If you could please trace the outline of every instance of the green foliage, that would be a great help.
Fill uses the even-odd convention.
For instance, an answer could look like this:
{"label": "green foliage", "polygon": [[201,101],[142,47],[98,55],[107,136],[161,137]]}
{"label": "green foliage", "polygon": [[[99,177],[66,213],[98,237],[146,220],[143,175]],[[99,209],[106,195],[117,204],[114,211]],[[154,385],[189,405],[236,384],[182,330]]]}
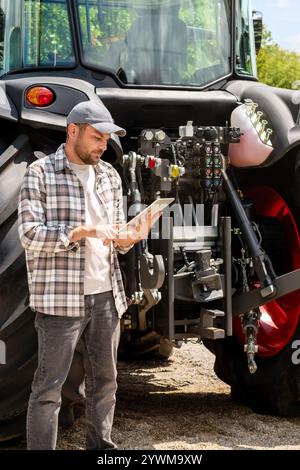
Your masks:
{"label": "green foliage", "polygon": [[[100,11],[97,6],[90,6],[89,11],[89,29],[87,26],[87,17],[85,5],[79,5],[79,14],[82,36],[83,47],[93,49],[98,53],[98,60],[108,49],[111,43],[118,40],[123,39],[126,33],[130,28],[136,17],[136,14],[133,9],[125,8],[117,8],[112,6],[108,7],[103,7]],[[88,33],[90,36],[88,39]]]}
{"label": "green foliage", "polygon": [[257,58],[258,76],[259,80],[264,83],[271,86],[291,89],[294,82],[300,79],[300,54],[282,49],[273,41],[271,33],[265,29],[264,32],[262,46]]}
{"label": "green foliage", "polygon": [[[178,78],[184,83],[194,84],[215,78],[217,67],[221,65],[221,51],[223,47],[227,11],[225,4],[217,0],[191,0],[184,2],[171,0],[162,2],[158,0],[112,0],[103,2],[99,0],[74,0],[74,4],[78,5],[79,27],[85,59],[90,63],[97,65],[102,64],[117,70],[121,64],[130,64],[130,72],[132,72],[132,61],[126,48],[127,33],[132,27],[138,17],[151,13],[148,31],[154,19],[163,32],[162,37],[169,37],[166,33],[172,24],[173,17],[186,26],[186,32],[181,43],[176,44],[175,52],[162,40],[165,50],[160,56],[156,52],[158,45],[149,43],[149,51],[153,45],[153,54],[159,66],[159,59],[169,62],[173,61],[170,67],[166,63],[166,70],[174,69]],[[22,52],[20,43],[18,53],[19,63],[23,60],[24,66],[52,66],[74,64],[74,55],[66,0],[22,0],[18,4],[15,26],[22,29]],[[170,20],[170,26],[162,20],[164,13]],[[144,50],[148,50],[147,36],[140,48],[143,52],[143,43],[147,45]],[[8,47],[6,55],[10,61],[12,53]],[[135,31],[137,45],[135,49],[139,49],[139,37]],[[158,20],[156,10],[162,13]],[[0,48],[0,67],[1,65],[1,46]],[[149,42],[154,34],[149,35]],[[152,13],[149,4],[153,5]],[[21,13],[21,4],[24,8]],[[152,28],[155,34],[156,28]]]}
{"label": "green foliage", "polygon": [[190,3],[181,7],[178,17],[189,27],[193,27],[205,31],[210,32],[212,37],[204,39],[204,33],[202,37],[197,37],[198,34],[190,35],[190,40],[187,49],[187,59],[186,70],[183,74],[183,77],[187,80],[189,80],[197,70],[217,64],[219,60],[219,47],[217,35],[217,16],[216,3],[210,0],[192,0]]}
{"label": "green foliage", "polygon": [[215,3],[210,0],[192,0],[191,2],[180,9],[179,17],[189,26],[193,26],[198,28],[215,29],[216,20],[215,11]]}
{"label": "green foliage", "polygon": [[38,2],[34,0],[25,0],[25,65],[54,65],[58,62],[68,62],[72,61],[73,56],[68,14],[65,3],[54,3]]}
{"label": "green foliage", "polygon": [[[216,1],[206,0],[190,0],[188,4],[179,4],[175,5],[173,11],[174,17],[177,17],[188,26],[189,30],[186,63],[184,69],[179,71],[183,80],[190,80],[196,71],[219,63],[220,59],[220,38],[218,35],[218,24],[220,20],[218,16],[224,12],[220,12]],[[87,23],[87,18],[86,7],[84,3],[79,5],[79,15],[83,45],[86,56],[90,62],[99,64],[100,62],[105,63],[113,44],[123,44],[127,31],[131,28],[134,22],[146,9],[133,8],[135,2],[132,0],[123,6],[120,2],[118,6],[113,3],[104,5],[99,9],[99,4],[90,5],[89,12],[89,29]],[[162,4],[158,3],[158,12],[161,7],[161,14],[163,11]],[[122,53],[125,58],[126,53]]]}

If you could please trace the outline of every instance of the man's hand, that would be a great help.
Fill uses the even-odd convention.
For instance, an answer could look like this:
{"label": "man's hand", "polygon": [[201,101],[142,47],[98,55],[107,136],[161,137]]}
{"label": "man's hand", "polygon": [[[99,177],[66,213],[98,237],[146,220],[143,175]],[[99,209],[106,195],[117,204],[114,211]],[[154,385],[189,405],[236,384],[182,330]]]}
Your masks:
{"label": "man's hand", "polygon": [[157,212],[152,215],[150,211],[140,218],[138,223],[134,224],[129,224],[127,229],[121,230],[122,226],[119,226],[119,233],[118,237],[115,241],[118,246],[122,248],[125,248],[131,245],[139,242],[142,240],[147,238],[150,231],[153,226],[160,217],[162,215],[162,211]]}
{"label": "man's hand", "polygon": [[109,245],[112,241],[121,248],[126,248],[142,240],[147,238],[152,227],[162,214],[162,210],[152,215],[150,211],[140,218],[137,224],[129,224],[126,230],[120,230],[125,225],[111,224],[107,224],[87,225],[79,226],[72,230],[70,238],[70,242],[75,242],[86,237],[100,238],[105,246]]}
{"label": "man's hand", "polygon": [[74,242],[78,241],[83,238],[89,237],[101,239],[105,245],[109,244],[109,243],[117,238],[118,232],[118,225],[100,224],[95,225],[85,225],[79,226],[72,230],[70,238],[70,242]]}
{"label": "man's hand", "polygon": [[95,227],[96,238],[98,238],[102,240],[105,245],[109,244],[109,243],[117,238],[118,234],[118,226],[116,225],[102,224],[96,224]]}

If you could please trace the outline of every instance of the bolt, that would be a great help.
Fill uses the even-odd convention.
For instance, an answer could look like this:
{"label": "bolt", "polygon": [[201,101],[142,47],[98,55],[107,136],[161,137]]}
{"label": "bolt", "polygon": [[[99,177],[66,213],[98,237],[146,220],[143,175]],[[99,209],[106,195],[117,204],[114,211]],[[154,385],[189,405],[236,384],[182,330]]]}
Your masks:
{"label": "bolt", "polygon": [[256,114],[255,111],[251,117],[252,122],[256,125],[256,129],[259,131],[261,127],[261,120],[263,116],[263,113],[260,111],[259,110]]}
{"label": "bolt", "polygon": [[154,138],[154,135],[152,131],[146,131],[144,134],[144,136],[145,140],[150,141]]}
{"label": "bolt", "polygon": [[263,120],[262,123],[261,133],[262,131],[263,133],[265,129],[268,124],[268,121],[267,120]]}
{"label": "bolt", "polygon": [[245,99],[246,111],[246,112],[249,117],[251,113],[253,108],[252,108],[254,103],[252,99]]}
{"label": "bolt", "polygon": [[255,123],[256,115],[256,110],[258,106],[258,104],[256,103],[252,103],[249,115],[253,123],[254,121]]}
{"label": "bolt", "polygon": [[265,136],[266,140],[269,140],[270,136],[273,134],[273,130],[269,128],[266,130],[266,138]]}
{"label": "bolt", "polygon": [[155,133],[155,138],[160,141],[163,141],[165,139],[166,135],[164,131],[160,130],[156,132]]}

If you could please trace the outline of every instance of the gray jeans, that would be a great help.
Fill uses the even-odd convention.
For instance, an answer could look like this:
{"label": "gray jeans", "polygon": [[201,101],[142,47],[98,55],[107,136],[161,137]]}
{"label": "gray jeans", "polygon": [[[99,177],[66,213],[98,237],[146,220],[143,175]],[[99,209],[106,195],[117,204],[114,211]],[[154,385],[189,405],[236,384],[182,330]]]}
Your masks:
{"label": "gray jeans", "polygon": [[117,350],[120,336],[120,322],[116,309],[112,291],[85,296],[85,317],[75,318],[47,315],[40,313],[36,314],[35,326],[38,334],[38,366],[34,376],[27,414],[27,448],[32,451],[41,449],[54,450],[56,446],[58,422],[58,415],[61,404],[61,390],[70,369],[76,345],[80,337],[83,341],[84,349],[84,361],[86,377],[85,381],[86,389],[86,449],[112,449],[116,447],[111,438],[111,432],[113,421],[116,397],[117,384],[116,379]]}

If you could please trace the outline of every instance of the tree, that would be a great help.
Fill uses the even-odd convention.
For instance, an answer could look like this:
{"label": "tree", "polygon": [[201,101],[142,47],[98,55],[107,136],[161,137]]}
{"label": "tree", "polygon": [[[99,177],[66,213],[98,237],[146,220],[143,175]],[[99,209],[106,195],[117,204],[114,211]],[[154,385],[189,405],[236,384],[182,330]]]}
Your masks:
{"label": "tree", "polygon": [[268,85],[278,87],[291,89],[294,82],[300,79],[300,54],[282,49],[273,40],[271,32],[264,27],[262,46],[257,58],[258,73],[258,77],[260,81]]}

